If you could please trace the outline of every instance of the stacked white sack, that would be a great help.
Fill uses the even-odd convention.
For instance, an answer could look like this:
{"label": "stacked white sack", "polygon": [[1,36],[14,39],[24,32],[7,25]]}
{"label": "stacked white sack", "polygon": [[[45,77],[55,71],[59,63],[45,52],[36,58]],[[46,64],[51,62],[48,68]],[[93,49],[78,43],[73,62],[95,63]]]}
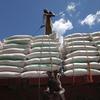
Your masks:
{"label": "stacked white sack", "polygon": [[32,37],[33,36],[23,35],[16,35],[9,37],[5,39],[4,38],[3,44],[3,48],[4,49],[0,50],[0,77],[20,77],[20,74],[23,70],[23,68],[25,64],[26,57],[25,53],[26,55],[29,51],[28,52],[30,45],[30,41]]}
{"label": "stacked white sack", "polygon": [[28,35],[13,35],[15,36],[11,36],[5,39],[4,42],[3,49],[2,53],[21,53],[28,54],[30,49],[31,48],[30,43],[33,38],[32,36]]}
{"label": "stacked white sack", "polygon": [[0,50],[2,50],[3,46],[3,44],[0,40]]}
{"label": "stacked white sack", "polygon": [[[64,42],[64,46],[66,50],[66,58],[64,62],[65,62],[65,63],[64,67],[66,71],[65,70],[65,75],[67,76],[71,76],[75,75],[73,76],[88,75],[89,73],[89,71],[91,71],[92,75],[100,75],[100,63],[98,63],[100,59],[99,55],[99,51],[97,51],[97,47],[96,47],[94,42],[91,36],[92,35],[79,33],[75,33],[70,35],[69,35],[65,37]],[[90,66],[90,69],[89,68]],[[97,74],[96,73],[97,71]]]}
{"label": "stacked white sack", "polygon": [[27,59],[28,59],[26,62],[27,66],[24,67],[24,71],[47,71],[59,70],[61,62],[61,60],[59,54],[59,49],[58,51],[59,46],[58,48],[59,45],[57,40],[50,39],[50,37],[45,35],[41,36],[34,37],[33,42],[31,44],[32,48],[30,52],[31,52],[31,53],[27,55]]}
{"label": "stacked white sack", "polygon": [[91,34],[93,41],[94,42],[96,47],[97,47],[98,51],[100,51],[100,32],[95,32]]}
{"label": "stacked white sack", "polygon": [[22,78],[44,78],[48,77],[46,71],[25,71],[27,72],[23,72],[21,75]]}

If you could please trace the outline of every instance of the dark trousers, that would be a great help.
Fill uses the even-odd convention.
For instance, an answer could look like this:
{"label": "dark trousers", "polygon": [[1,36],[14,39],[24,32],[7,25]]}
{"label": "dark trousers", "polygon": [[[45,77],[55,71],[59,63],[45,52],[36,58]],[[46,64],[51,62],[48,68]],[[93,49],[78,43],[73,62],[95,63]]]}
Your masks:
{"label": "dark trousers", "polygon": [[43,100],[66,100],[64,94],[65,93],[61,93],[61,94],[58,92],[50,93],[49,91],[45,91],[43,95]]}

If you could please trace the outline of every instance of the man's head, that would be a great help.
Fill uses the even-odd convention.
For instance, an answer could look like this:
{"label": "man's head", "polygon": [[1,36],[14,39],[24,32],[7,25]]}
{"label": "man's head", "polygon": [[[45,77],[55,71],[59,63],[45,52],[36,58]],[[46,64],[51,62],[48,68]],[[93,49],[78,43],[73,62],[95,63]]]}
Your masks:
{"label": "man's head", "polygon": [[56,77],[58,72],[59,71],[47,71],[48,77]]}
{"label": "man's head", "polygon": [[47,71],[47,73],[48,77],[52,77],[52,72],[51,71]]}

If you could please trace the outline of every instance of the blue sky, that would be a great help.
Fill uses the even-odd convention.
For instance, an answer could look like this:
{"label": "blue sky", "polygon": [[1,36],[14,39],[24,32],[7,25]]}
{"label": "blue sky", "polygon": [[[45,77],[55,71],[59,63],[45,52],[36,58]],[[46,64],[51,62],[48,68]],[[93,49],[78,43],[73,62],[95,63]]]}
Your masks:
{"label": "blue sky", "polygon": [[53,30],[58,33],[64,35],[77,32],[89,32],[100,31],[100,0],[0,0],[0,39],[2,39],[8,36],[14,35],[17,34],[22,34],[37,35],[41,34],[40,35],[44,33],[44,29],[40,29],[38,32],[39,27],[43,24],[43,20],[42,15],[43,9],[48,8],[46,9],[53,11],[56,15],[54,19],[53,17]]}

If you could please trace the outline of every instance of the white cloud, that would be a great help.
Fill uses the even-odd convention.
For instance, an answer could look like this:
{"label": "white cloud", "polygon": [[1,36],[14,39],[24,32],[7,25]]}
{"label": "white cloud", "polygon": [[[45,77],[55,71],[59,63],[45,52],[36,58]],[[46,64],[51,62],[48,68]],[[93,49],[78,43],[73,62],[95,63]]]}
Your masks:
{"label": "white cloud", "polygon": [[61,43],[61,48],[63,45],[63,35],[67,30],[71,30],[73,27],[72,23],[68,20],[67,21],[63,18],[59,18],[61,19],[55,21],[53,24],[53,31],[56,32],[56,37],[59,38],[59,42]]}
{"label": "white cloud", "polygon": [[61,18],[60,19],[55,21],[53,24],[53,31],[56,32],[56,37],[59,38],[59,42],[62,44],[60,45],[62,48],[63,44],[63,35],[67,30],[71,30],[73,27],[72,23],[68,20],[66,21],[63,17]]}
{"label": "white cloud", "polygon": [[81,25],[85,25],[85,24],[90,26],[95,25],[95,24],[100,22],[100,11],[97,11],[96,14],[89,14],[87,17],[80,21]]}
{"label": "white cloud", "polygon": [[99,24],[100,20],[100,11],[97,11],[96,16],[97,21]]}
{"label": "white cloud", "polygon": [[72,2],[70,3],[69,3],[66,9],[68,12],[75,12],[76,10],[76,8],[77,4],[73,2]]}
{"label": "white cloud", "polygon": [[60,17],[64,17],[63,18],[65,17],[65,13],[63,11],[59,13]]}
{"label": "white cloud", "polygon": [[63,34],[62,35],[68,30],[71,30],[73,27],[72,23],[68,20],[67,21],[63,18],[62,18],[58,20],[53,23],[53,31],[54,31],[59,34]]}
{"label": "white cloud", "polygon": [[90,14],[86,17],[86,18],[81,21],[82,26],[83,25],[86,24],[90,26],[94,25],[95,23],[95,19],[96,19],[94,15]]}

